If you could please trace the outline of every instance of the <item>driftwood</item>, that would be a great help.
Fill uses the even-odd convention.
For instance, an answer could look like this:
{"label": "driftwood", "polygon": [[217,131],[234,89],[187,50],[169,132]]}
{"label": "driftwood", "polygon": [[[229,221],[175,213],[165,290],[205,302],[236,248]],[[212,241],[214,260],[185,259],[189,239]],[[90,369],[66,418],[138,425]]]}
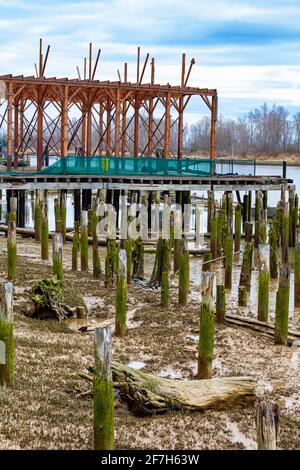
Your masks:
{"label": "driftwood", "polygon": [[[251,377],[231,377],[197,380],[175,380],[163,378],[131,368],[120,363],[112,362],[112,372],[114,387],[120,390],[121,397],[127,402],[132,412],[137,415],[148,415],[164,413],[168,411],[185,409],[197,411],[208,409],[218,406],[225,403],[236,403],[239,398],[254,399],[255,395],[255,380]],[[91,382],[92,380],[92,375],[84,373],[79,373],[80,377]],[[85,397],[89,392],[84,392]]]}
{"label": "driftwood", "polygon": [[[262,322],[258,320],[244,317],[242,316],[230,314],[226,314],[226,323],[251,329],[255,331],[261,332],[269,336],[274,336],[274,327],[271,323]],[[289,330],[288,335],[289,342],[296,339],[300,339],[300,332],[295,330]]]}
{"label": "driftwood", "polygon": [[24,314],[28,317],[42,320],[49,319],[54,319],[61,322],[68,317],[77,315],[79,318],[82,314],[83,306],[76,306],[72,307],[63,301],[64,294],[63,283],[54,276],[54,277],[40,281],[33,286],[33,294],[32,298],[33,306]]}

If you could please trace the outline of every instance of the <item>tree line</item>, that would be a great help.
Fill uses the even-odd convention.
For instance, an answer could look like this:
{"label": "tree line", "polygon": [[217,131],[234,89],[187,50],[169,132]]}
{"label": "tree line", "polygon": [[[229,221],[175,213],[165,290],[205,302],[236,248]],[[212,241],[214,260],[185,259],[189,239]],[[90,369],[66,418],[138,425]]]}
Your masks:
{"label": "tree line", "polygon": [[[265,154],[296,153],[300,153],[300,111],[292,115],[282,106],[274,105],[271,107],[265,104],[249,112],[244,116],[238,119],[228,118],[220,115],[218,119],[216,132],[217,138],[217,152],[220,154],[245,156],[248,154]],[[203,117],[196,123],[185,127],[185,144],[186,150],[194,152],[209,152],[210,144],[210,117]]]}

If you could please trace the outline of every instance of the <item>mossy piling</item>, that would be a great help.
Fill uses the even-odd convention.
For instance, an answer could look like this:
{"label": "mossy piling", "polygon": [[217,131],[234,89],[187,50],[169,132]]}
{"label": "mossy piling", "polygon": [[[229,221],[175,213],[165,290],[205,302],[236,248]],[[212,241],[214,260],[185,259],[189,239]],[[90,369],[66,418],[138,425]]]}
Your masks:
{"label": "mossy piling", "polygon": [[201,277],[200,304],[199,329],[199,339],[198,362],[198,370],[197,379],[210,379],[212,375],[212,367],[214,344],[214,322],[215,310],[213,300],[213,289],[215,278],[215,273],[207,272],[203,272]]}
{"label": "mossy piling", "polygon": [[291,271],[289,265],[283,265],[280,270],[279,279],[279,283],[276,298],[275,325],[275,335],[274,340],[275,344],[287,345],[288,337],[288,328],[289,306],[290,282],[290,277]]}
{"label": "mossy piling", "polygon": [[14,342],[13,319],[13,285],[9,282],[2,283],[2,300],[0,308],[0,389],[13,386],[14,384]]}

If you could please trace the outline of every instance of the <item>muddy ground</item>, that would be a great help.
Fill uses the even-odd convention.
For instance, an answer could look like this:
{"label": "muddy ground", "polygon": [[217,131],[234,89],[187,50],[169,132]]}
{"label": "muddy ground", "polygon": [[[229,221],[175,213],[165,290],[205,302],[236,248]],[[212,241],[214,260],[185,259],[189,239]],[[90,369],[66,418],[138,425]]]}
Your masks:
{"label": "muddy ground", "polygon": [[[92,399],[75,397],[74,389],[84,390],[88,386],[76,375],[93,363],[93,338],[91,334],[78,332],[79,322],[59,323],[30,320],[23,315],[23,311],[30,306],[30,291],[34,281],[51,276],[52,268],[50,262],[41,261],[39,244],[32,240],[18,237],[18,277],[14,284],[14,292],[16,364],[14,389],[0,395],[0,449],[91,449],[93,445],[93,416]],[[202,258],[191,258],[191,293],[187,308],[179,308],[177,301],[177,277],[172,278],[170,312],[162,311],[159,304],[160,292],[138,285],[130,285],[128,291],[128,334],[124,339],[113,337],[113,353],[114,359],[165,377],[194,379],[197,367],[198,313],[199,307],[199,284]],[[257,401],[264,399],[280,405],[281,419],[280,449],[300,449],[300,406],[299,391],[300,349],[273,345],[272,339],[239,327],[216,325],[213,377],[251,375],[257,379]],[[199,412],[173,412],[160,416],[141,418],[133,416],[124,404],[116,401],[116,449],[256,449],[255,420],[255,403],[237,403],[229,408]],[[71,298],[83,297],[89,312],[88,322],[99,322],[106,319],[113,320],[115,291],[104,289],[103,279],[94,281],[91,273],[71,273],[71,245],[66,245],[64,249],[65,286]],[[228,312],[256,317],[256,284],[257,272],[253,272],[253,281],[250,305],[245,309],[237,309],[237,285],[240,269],[240,258],[235,256],[234,285],[232,292],[227,294]],[[6,239],[0,235],[0,280],[6,280]],[[274,320],[276,282],[271,281],[270,322]],[[294,313],[291,301],[290,325],[299,330],[300,313]],[[146,254],[146,278],[151,272],[154,255]],[[220,281],[222,274],[221,265],[217,263],[213,266]],[[100,253],[103,268],[105,251],[102,247]]]}

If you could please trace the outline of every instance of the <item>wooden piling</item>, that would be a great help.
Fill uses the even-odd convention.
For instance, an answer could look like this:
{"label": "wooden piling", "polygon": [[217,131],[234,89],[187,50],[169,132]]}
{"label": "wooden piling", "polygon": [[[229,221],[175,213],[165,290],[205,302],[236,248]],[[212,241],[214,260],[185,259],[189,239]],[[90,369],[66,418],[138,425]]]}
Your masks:
{"label": "wooden piling", "polygon": [[189,259],[189,252],[186,246],[186,242],[183,240],[184,247],[179,259],[179,296],[178,298],[180,306],[187,306],[190,281],[189,266],[190,266]]}
{"label": "wooden piling", "polygon": [[47,208],[47,204],[45,204],[42,210],[41,217],[41,256],[42,260],[48,260],[49,258],[49,238],[48,221]]}
{"label": "wooden piling", "polygon": [[239,285],[238,292],[238,305],[242,307],[246,307],[248,302],[249,294],[249,293],[246,287],[244,286]]}
{"label": "wooden piling", "polygon": [[279,422],[280,418],[279,407],[276,403],[271,405],[264,402],[262,402],[257,405],[256,414],[256,424],[257,440],[258,450],[276,450],[279,433]]}
{"label": "wooden piling", "polygon": [[226,300],[225,289],[224,285],[221,284],[216,286],[216,319],[218,323],[224,323],[226,318]]}
{"label": "wooden piling", "polygon": [[15,221],[10,221],[8,222],[8,226],[7,249],[7,276],[8,280],[12,280],[16,278],[17,272],[17,258],[16,235],[16,225]]}
{"label": "wooden piling", "polygon": [[253,224],[250,222],[246,222],[244,227],[245,237],[245,242],[252,242],[253,234]]}
{"label": "wooden piling", "polygon": [[55,198],[54,201],[54,206],[55,224],[55,231],[56,233],[60,233],[62,232],[62,228],[61,211],[61,207],[59,198]]}
{"label": "wooden piling", "polygon": [[294,275],[294,305],[296,308],[300,307],[300,228],[298,227],[296,228],[295,237],[295,248]]}
{"label": "wooden piling", "polygon": [[115,314],[115,332],[116,336],[125,336],[126,332],[126,316],[127,310],[126,306],[127,294],[127,273],[126,275],[127,267],[127,261],[126,250],[121,248],[119,251],[118,260],[118,267],[117,284],[116,291]]}
{"label": "wooden piling", "polygon": [[218,256],[218,218],[215,216],[211,221],[211,233],[210,246],[212,257],[212,259],[216,259]]}
{"label": "wooden piling", "polygon": [[128,238],[128,239],[125,240],[125,247],[127,259],[127,284],[130,284],[131,282],[132,275],[133,271],[132,254],[132,240]]}
{"label": "wooden piling", "polygon": [[0,310],[0,389],[15,385],[14,384],[14,343],[13,320],[13,286],[9,281],[2,284],[2,298]]}
{"label": "wooden piling", "polygon": [[288,258],[289,238],[289,222],[288,205],[284,203],[282,218],[282,230],[281,235],[282,255],[282,263],[288,263]]}
{"label": "wooden piling", "polygon": [[169,273],[168,271],[164,271],[162,274],[161,291],[161,305],[163,309],[169,309]]}
{"label": "wooden piling", "polygon": [[79,242],[79,222],[75,222],[74,233],[73,239],[72,242],[72,271],[76,272],[78,269],[78,262]]}
{"label": "wooden piling", "polygon": [[238,202],[235,208],[235,225],[234,244],[234,251],[236,252],[240,251],[241,235],[241,206]]}
{"label": "wooden piling", "polygon": [[63,243],[65,243],[66,239],[66,229],[67,207],[67,194],[66,192],[62,192],[61,194],[60,207],[61,227],[61,231],[63,239]]}
{"label": "wooden piling", "polygon": [[276,279],[278,276],[278,263],[279,257],[278,242],[277,233],[275,225],[275,221],[273,218],[273,222],[270,225],[269,235],[270,253],[270,277]]}
{"label": "wooden piling", "polygon": [[211,267],[211,263],[212,257],[211,253],[207,252],[209,253],[205,253],[203,257],[202,271],[209,271]]}
{"label": "wooden piling", "polygon": [[288,328],[289,306],[290,280],[290,275],[291,271],[289,265],[283,265],[280,270],[279,279],[279,284],[276,296],[275,328],[275,333],[274,340],[275,344],[287,345],[288,337]]}
{"label": "wooden piling", "polygon": [[82,209],[81,216],[80,238],[81,256],[81,271],[88,271],[88,218],[88,211],[83,211]]}
{"label": "wooden piling", "polygon": [[41,225],[43,206],[43,194],[41,190],[37,190],[36,193],[35,203],[34,208],[34,219],[35,239],[38,242],[42,241],[41,240]]}
{"label": "wooden piling", "polygon": [[227,289],[231,289],[232,287],[232,271],[233,251],[233,240],[232,236],[229,232],[226,239],[225,254],[225,288]]}
{"label": "wooden piling", "polygon": [[289,201],[288,205],[289,215],[289,246],[292,247],[295,245],[295,238],[293,230],[294,209],[295,205],[295,191],[294,189],[290,189],[289,192]]}
{"label": "wooden piling", "polygon": [[208,208],[207,215],[207,232],[210,233],[211,231],[211,222],[214,216],[215,211],[214,204],[214,192],[212,191],[208,191],[207,194],[207,204]]}
{"label": "wooden piling", "polygon": [[97,213],[98,205],[98,198],[94,198],[92,203],[91,216],[92,233],[93,243],[93,276],[95,279],[99,279],[101,275],[101,265],[99,253],[98,248],[98,217]]}
{"label": "wooden piling", "polygon": [[[247,301],[251,286],[252,259],[253,255],[253,246],[251,242],[246,242],[244,250],[243,257],[241,272],[240,276],[239,289],[238,302],[239,306],[245,306]],[[244,289],[241,288],[244,287]]]}
{"label": "wooden piling", "polygon": [[96,328],[94,335],[95,363],[95,369],[93,379],[94,424],[94,450],[114,450],[114,393],[111,368],[112,362],[112,349],[111,330],[110,325],[102,328]]}
{"label": "wooden piling", "polygon": [[269,283],[270,275],[269,270],[270,250],[270,246],[261,244],[258,247],[259,264],[258,287],[258,320],[264,322],[268,322],[269,300]]}
{"label": "wooden piling", "polygon": [[197,379],[210,379],[212,374],[212,366],[214,343],[214,320],[215,310],[212,296],[213,294],[213,289],[215,278],[215,273],[207,272],[203,272],[201,278],[201,291],[200,308],[199,331],[198,369]]}
{"label": "wooden piling", "polygon": [[62,280],[62,282],[64,277],[63,272],[63,264],[62,255],[63,243],[62,234],[60,233],[57,233],[53,234],[52,242],[53,252],[53,276],[56,276],[58,280]]}

